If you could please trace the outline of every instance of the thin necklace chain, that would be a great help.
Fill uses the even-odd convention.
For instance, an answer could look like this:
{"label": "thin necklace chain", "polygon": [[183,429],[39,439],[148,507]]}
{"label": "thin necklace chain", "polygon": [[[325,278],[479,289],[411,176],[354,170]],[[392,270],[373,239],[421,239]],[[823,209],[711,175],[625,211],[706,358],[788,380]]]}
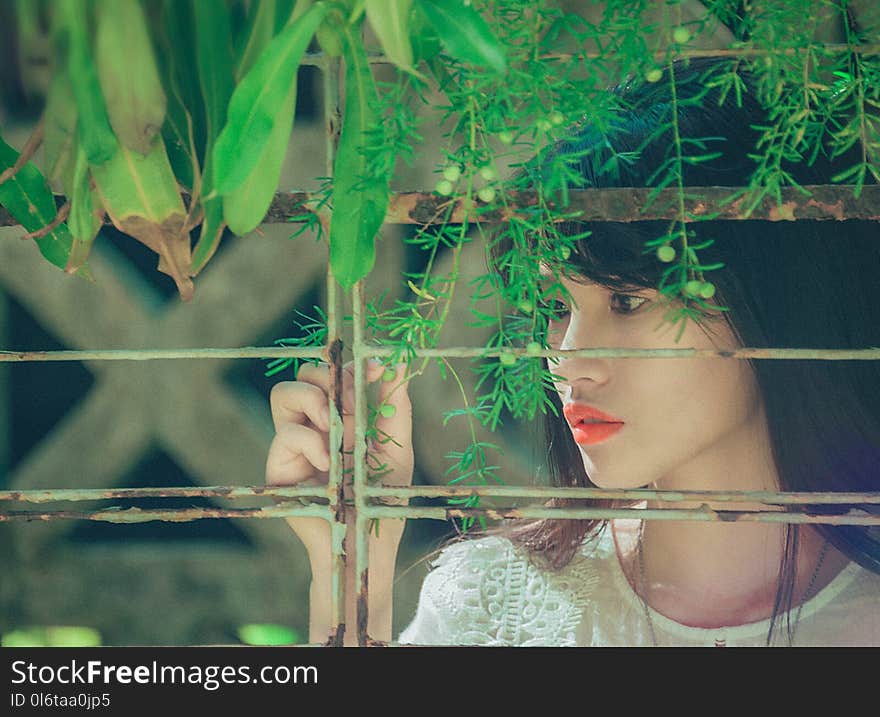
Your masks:
{"label": "thin necklace chain", "polygon": [[[647,582],[645,576],[643,553],[643,546],[644,520],[640,522],[637,541],[637,551],[641,592],[640,597],[644,610],[650,634],[652,645],[657,648],[658,644],[649,606],[646,599],[647,589]],[[828,539],[826,538],[810,580],[803,594],[796,616],[795,625],[799,623],[801,612],[805,603],[812,597],[812,593],[815,583],[825,559],[829,545]]]}

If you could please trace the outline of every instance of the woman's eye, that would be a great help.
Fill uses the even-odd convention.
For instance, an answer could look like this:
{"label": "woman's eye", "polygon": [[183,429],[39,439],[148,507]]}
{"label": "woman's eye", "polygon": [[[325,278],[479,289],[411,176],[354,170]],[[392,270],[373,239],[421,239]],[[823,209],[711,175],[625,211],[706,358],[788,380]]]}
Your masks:
{"label": "woman's eye", "polygon": [[[649,299],[632,295],[616,293],[612,293],[610,299],[613,311],[626,315],[634,313],[640,309]],[[615,299],[621,299],[621,302],[615,302]],[[616,308],[621,305],[624,308]]]}
{"label": "woman's eye", "polygon": [[553,299],[549,301],[542,301],[541,306],[551,322],[563,322],[570,312],[570,309],[566,303],[560,299]]}

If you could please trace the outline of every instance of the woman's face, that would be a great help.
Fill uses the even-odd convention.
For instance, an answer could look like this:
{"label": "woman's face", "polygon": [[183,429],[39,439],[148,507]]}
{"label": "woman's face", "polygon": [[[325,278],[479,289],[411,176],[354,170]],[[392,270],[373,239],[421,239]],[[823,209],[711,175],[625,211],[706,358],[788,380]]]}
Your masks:
{"label": "woman's face", "polygon": [[[765,473],[754,477],[753,484],[738,474],[744,454],[770,460],[765,421],[756,382],[747,361],[736,359],[664,358],[566,358],[550,363],[550,370],[564,379],[555,384],[570,422],[584,418],[583,406],[590,406],[623,423],[617,427],[605,425],[570,428],[572,438],[579,446],[587,474],[595,485],[606,488],[634,488],[655,485],[661,489],[773,489]],[[662,321],[673,306],[655,289],[642,289],[620,293],[578,277],[578,283],[564,278],[560,281],[571,294],[571,303],[565,301],[561,292],[547,298],[558,311],[549,328],[548,345],[557,349],[608,348],[738,348],[738,341],[723,318],[704,319],[709,335],[689,318],[678,343],[674,340],[681,326]],[[548,289],[555,281],[545,276]]]}

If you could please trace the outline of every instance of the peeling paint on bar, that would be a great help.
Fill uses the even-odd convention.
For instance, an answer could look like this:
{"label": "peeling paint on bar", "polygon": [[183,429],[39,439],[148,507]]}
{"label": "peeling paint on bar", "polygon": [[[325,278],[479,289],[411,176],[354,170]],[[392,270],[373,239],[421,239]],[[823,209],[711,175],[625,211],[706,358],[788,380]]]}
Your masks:
{"label": "peeling paint on bar", "polygon": [[234,518],[283,518],[296,516],[325,518],[332,521],[332,513],[327,506],[316,505],[306,506],[296,503],[296,507],[286,504],[258,508],[236,509],[196,508],[188,509],[147,510],[136,508],[125,509],[114,507],[96,511],[12,511],[0,513],[0,522],[15,521],[44,521],[70,519],[126,524],[155,521],[168,522],[188,522],[201,519]]}
{"label": "peeling paint on bar", "polygon": [[[685,187],[683,191],[690,196],[684,200],[687,221],[698,221],[713,213],[717,220],[743,221],[756,220],[779,221],[813,220],[818,221],[842,221],[848,219],[880,220],[880,185],[864,185],[859,199],[854,198],[854,187],[850,185],[804,185],[811,196],[806,196],[794,187],[781,187],[781,204],[768,195],[748,217],[743,207],[747,197],[721,204],[742,187]],[[657,200],[645,211],[652,188],[570,189],[566,212],[580,212],[579,221],[602,221],[625,222],[675,219],[679,217],[677,188],[664,189],[658,195]],[[461,223],[466,212],[463,200],[442,197],[432,192],[395,192],[391,196],[384,223],[425,225],[442,222]],[[278,192],[273,199],[263,223],[271,224],[303,222],[313,213],[304,206],[319,199],[317,195],[306,192]],[[507,221],[520,209],[527,209],[539,203],[536,191],[526,190],[507,194],[508,209],[487,209],[478,203],[467,220],[474,223],[495,223]],[[5,210],[0,207],[0,226],[17,226],[17,221]],[[65,201],[59,195],[55,201]]]}
{"label": "peeling paint on bar", "polygon": [[[698,358],[802,360],[880,360],[880,347],[860,349],[764,348],[747,347],[731,350],[705,349],[658,349],[598,348],[570,350],[545,349],[538,352],[528,352],[523,348],[490,349],[475,347],[450,347],[434,349],[412,349],[415,358],[491,358],[506,354],[529,357],[642,358]],[[248,347],[241,349],[151,349],[124,351],[113,350],[0,352],[0,362],[121,360],[221,359],[254,358],[320,358],[332,365],[330,358],[332,348],[290,349]],[[361,358],[381,358],[393,355],[394,349],[370,345],[362,349]]]}
{"label": "peeling paint on bar", "polygon": [[880,525],[880,515],[852,514],[822,514],[818,512],[800,513],[773,511],[726,511],[714,510],[705,505],[698,509],[568,508],[535,507],[510,509],[496,508],[472,508],[468,509],[437,507],[387,506],[367,506],[364,519],[375,518],[444,519],[481,516],[495,520],[520,519],[585,519],[636,518],[647,520],[681,520],[714,521],[768,522],[801,524],[862,525]]}

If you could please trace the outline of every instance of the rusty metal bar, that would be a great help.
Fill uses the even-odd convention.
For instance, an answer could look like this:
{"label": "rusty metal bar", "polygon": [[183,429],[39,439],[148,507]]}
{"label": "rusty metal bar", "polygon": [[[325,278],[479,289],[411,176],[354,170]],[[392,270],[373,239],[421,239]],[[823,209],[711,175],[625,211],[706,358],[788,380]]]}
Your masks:
{"label": "rusty metal bar", "polygon": [[[819,511],[803,512],[715,510],[706,504],[694,509],[582,508],[527,507],[523,508],[460,508],[393,506],[373,506],[365,504],[357,516],[364,521],[366,532],[369,519],[435,519],[447,521],[453,518],[474,517],[482,516],[491,520],[526,519],[599,519],[636,517],[647,520],[686,520],[728,522],[761,522],[880,526],[880,515],[851,511],[845,514],[825,513]],[[154,510],[109,508],[95,511],[13,511],[0,514],[0,522],[17,521],[45,521],[69,519],[129,524],[153,521],[174,522],[188,522],[201,519],[234,518],[282,518],[299,516],[323,518],[334,524],[335,512],[327,505],[304,506],[298,503],[247,509],[229,509],[197,508]]]}
{"label": "rusty metal bar", "polygon": [[[686,221],[704,221],[713,212],[718,212],[718,220],[755,220],[778,221],[808,220],[838,221],[849,219],[880,220],[880,185],[864,185],[860,198],[855,199],[853,185],[805,185],[811,196],[805,196],[795,187],[782,187],[780,205],[769,195],[746,217],[743,198],[724,205],[719,205],[743,187],[684,187]],[[653,189],[649,188],[570,189],[566,213],[582,211],[579,221],[624,222],[679,219],[678,189],[663,189],[649,209],[644,208]],[[464,199],[444,197],[428,191],[392,193],[384,223],[428,225],[442,222],[462,223],[465,213]],[[302,222],[313,214],[304,204],[319,198],[315,194],[304,192],[278,192],[262,222],[268,224]],[[508,208],[490,207],[477,201],[468,220],[475,223],[498,223],[508,221],[521,210],[527,210],[537,205],[539,196],[535,191],[507,192]],[[17,226],[18,222],[0,206],[0,226]],[[552,199],[546,196],[548,206],[554,207]],[[446,213],[451,204],[455,204],[450,216]],[[57,195],[56,202],[65,202],[63,196]]]}
{"label": "rusty metal bar", "polygon": [[366,432],[368,427],[367,406],[367,386],[365,371],[365,359],[363,355],[364,341],[364,312],[365,306],[364,283],[362,279],[353,286],[353,339],[355,410],[354,479],[353,489],[354,494],[356,554],[354,587],[358,592],[356,611],[357,641],[359,646],[366,646],[369,640],[367,632],[368,624],[368,580],[369,520],[366,516],[366,501],[365,490],[367,483],[367,457]]}
{"label": "rusty metal bar", "polygon": [[727,502],[751,502],[772,505],[835,504],[880,504],[880,492],[779,492],[757,491],[678,491],[641,489],[625,490],[621,489],[500,486],[414,486],[400,487],[366,486],[367,497],[388,497],[402,499],[409,499],[418,497],[477,496],[505,498],[550,498],[628,500],[656,500],[670,502],[710,501]]}
{"label": "rusty metal bar", "polygon": [[310,504],[290,503],[256,508],[234,509],[206,508],[163,509],[151,510],[135,508],[122,509],[113,507],[92,511],[14,511],[0,513],[0,523],[10,521],[44,521],[68,519],[85,520],[125,524],[138,523],[153,521],[174,522],[188,522],[201,519],[234,518],[283,518],[296,516],[332,519],[332,511],[327,505]]}
{"label": "rusty metal bar", "polygon": [[[331,512],[329,520],[332,556],[330,606],[331,624],[326,646],[343,647],[346,624],[346,607],[345,603],[346,573],[345,539],[346,531],[346,508],[344,499],[343,412],[342,396],[343,384],[343,323],[340,319],[342,304],[339,286],[328,263],[326,282],[327,297],[328,345],[326,360],[330,368],[330,395],[328,401],[330,420],[329,446],[330,464],[328,491],[331,495]],[[332,177],[341,126],[340,95],[340,59],[324,57],[321,67],[324,95],[325,159],[325,176]],[[323,230],[329,237],[329,226],[323,225]]]}
{"label": "rusty metal bar", "polygon": [[[494,358],[508,354],[527,357],[662,358],[715,358],[801,360],[880,360],[880,347],[860,349],[821,349],[759,348],[749,347],[727,350],[686,348],[678,349],[665,348],[661,349],[599,348],[566,350],[544,349],[537,351],[515,348],[446,347],[433,349],[412,348],[412,354],[419,358]],[[305,349],[282,349],[275,347],[247,347],[242,349],[181,349],[105,350],[23,351],[0,351],[0,362],[35,362],[113,360],[152,360],[307,357],[320,358],[329,363],[331,347],[316,347]],[[392,348],[364,345],[361,354],[364,358],[381,358],[392,356],[396,351]]]}
{"label": "rusty metal bar", "polygon": [[0,362],[71,361],[111,360],[116,361],[125,360],[132,361],[194,359],[226,359],[249,358],[263,359],[272,358],[326,358],[326,351],[325,347],[285,348],[275,347],[213,348],[188,349],[100,350],[25,351],[0,350]]}
{"label": "rusty metal bar", "polygon": [[[749,502],[776,505],[829,504],[880,504],[880,492],[780,492],[758,491],[677,491],[673,490],[580,488],[574,487],[559,488],[540,486],[404,486],[396,487],[374,486],[367,484],[363,491],[366,498],[384,497],[402,499],[476,495],[497,498],[545,498],[639,500],[657,500],[669,502],[707,501],[714,502]],[[116,499],[197,497],[216,497],[226,499],[240,499],[255,497],[286,499],[307,498],[327,499],[334,494],[325,487],[309,486],[275,487],[253,486],[208,486],[200,488],[192,487],[122,488],[102,489],[0,490],[0,501],[11,501],[28,503],[77,502]]]}
{"label": "rusty metal bar", "polygon": [[[808,48],[787,48],[781,51],[777,49],[749,48],[738,48],[700,49],[680,50],[674,54],[676,59],[712,57],[757,57],[782,54],[788,56]],[[850,53],[867,55],[880,54],[880,44],[849,45],[844,43],[812,43],[809,48],[823,51],[830,53]],[[539,55],[537,59],[569,61],[583,58],[595,59],[608,57],[597,51],[592,50],[579,53],[548,53]],[[301,64],[309,66],[321,66],[324,53],[314,52],[305,54]],[[370,52],[367,60],[372,64],[388,64],[393,63],[383,53]],[[653,51],[653,58],[660,60],[667,60],[667,49]]]}
{"label": "rusty metal bar", "polygon": [[41,503],[67,501],[72,502],[118,499],[195,497],[216,497],[226,499],[241,499],[255,497],[287,499],[304,498],[328,498],[326,489],[318,486],[267,487],[255,486],[207,486],[205,487],[165,487],[143,488],[83,489],[25,490],[0,490],[0,501],[12,501],[32,503]]}
{"label": "rusty metal bar", "polygon": [[482,516],[491,520],[522,519],[604,519],[622,517],[636,517],[647,520],[686,520],[728,522],[814,523],[840,525],[880,525],[880,515],[824,514],[818,512],[802,513],[755,511],[714,510],[705,504],[697,509],[637,509],[615,508],[586,508],[572,509],[531,507],[507,509],[499,508],[458,508],[395,506],[366,506],[364,519],[375,518],[406,518],[447,520],[469,516]]}

